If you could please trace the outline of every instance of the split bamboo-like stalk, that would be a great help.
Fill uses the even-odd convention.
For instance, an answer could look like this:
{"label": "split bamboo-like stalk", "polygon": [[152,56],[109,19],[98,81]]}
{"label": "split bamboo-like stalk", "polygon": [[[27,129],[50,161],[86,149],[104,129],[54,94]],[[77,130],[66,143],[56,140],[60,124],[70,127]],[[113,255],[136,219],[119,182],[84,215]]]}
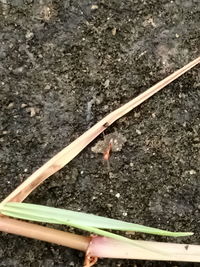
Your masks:
{"label": "split bamboo-like stalk", "polygon": [[87,237],[70,233],[50,228],[27,222],[10,218],[5,216],[0,216],[0,231],[1,231],[22,236],[35,239],[44,241],[60,245],[68,247],[82,251],[86,251],[88,247],[90,241],[90,237]]}

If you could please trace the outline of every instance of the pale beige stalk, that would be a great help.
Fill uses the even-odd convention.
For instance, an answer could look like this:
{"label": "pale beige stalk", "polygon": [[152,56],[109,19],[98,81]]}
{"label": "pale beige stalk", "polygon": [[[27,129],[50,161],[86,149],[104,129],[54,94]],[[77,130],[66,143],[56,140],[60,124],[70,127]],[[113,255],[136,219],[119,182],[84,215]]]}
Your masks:
{"label": "pale beige stalk", "polygon": [[24,200],[34,189],[46,179],[53,174],[59,170],[63,167],[77,155],[93,140],[102,132],[115,121],[149,98],[164,87],[196,65],[200,62],[200,57],[199,57],[182,68],[176,71],[172,74],[144,92],[129,102],[109,114],[87,131],[65,148],[57,154],[46,163],[29,177],[8,196],[3,202],[3,203],[11,201],[20,202]]}
{"label": "pale beige stalk", "polygon": [[134,246],[130,243],[119,241],[104,237],[99,237],[97,236],[92,239],[88,248],[87,252],[94,256],[106,258],[117,258],[145,260],[152,260],[171,261],[194,262],[200,262],[200,245],[177,244],[173,243],[157,242],[148,241],[134,240],[138,246]]}
{"label": "pale beige stalk", "polygon": [[50,228],[27,222],[9,218],[4,216],[0,216],[0,231],[23,236],[56,244],[64,246],[83,251],[85,252],[87,249],[90,241],[90,237],[87,237],[57,230]]}

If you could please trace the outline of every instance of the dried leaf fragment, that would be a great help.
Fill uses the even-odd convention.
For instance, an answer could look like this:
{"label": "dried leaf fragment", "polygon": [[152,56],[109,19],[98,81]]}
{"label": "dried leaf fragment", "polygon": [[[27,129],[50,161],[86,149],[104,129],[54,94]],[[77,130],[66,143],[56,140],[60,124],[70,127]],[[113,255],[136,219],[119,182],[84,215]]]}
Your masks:
{"label": "dried leaf fragment", "polygon": [[92,152],[96,153],[100,153],[104,154],[105,151],[109,145],[110,143],[112,146],[112,152],[116,152],[121,151],[122,148],[124,144],[127,140],[122,134],[115,132],[105,135],[104,140],[101,140],[99,141],[91,148]]}

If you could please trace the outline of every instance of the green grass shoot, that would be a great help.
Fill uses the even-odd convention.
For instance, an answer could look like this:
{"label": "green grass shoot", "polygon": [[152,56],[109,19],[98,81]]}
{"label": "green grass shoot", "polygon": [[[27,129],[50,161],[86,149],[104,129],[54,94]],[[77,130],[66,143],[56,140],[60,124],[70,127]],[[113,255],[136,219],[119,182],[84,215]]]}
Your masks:
{"label": "green grass shoot", "polygon": [[188,232],[172,232],[155,228],[145,226],[137,224],[129,223],[124,221],[112,219],[104,217],[86,213],[73,211],[57,208],[25,203],[10,202],[5,204],[0,204],[0,213],[8,216],[26,220],[41,222],[57,224],[61,224],[73,227],[97,234],[103,236],[113,238],[118,240],[131,241],[131,239],[106,231],[102,230],[103,229],[116,230],[121,231],[140,232],[148,234],[160,235],[165,236],[180,237],[192,235],[194,233]]}

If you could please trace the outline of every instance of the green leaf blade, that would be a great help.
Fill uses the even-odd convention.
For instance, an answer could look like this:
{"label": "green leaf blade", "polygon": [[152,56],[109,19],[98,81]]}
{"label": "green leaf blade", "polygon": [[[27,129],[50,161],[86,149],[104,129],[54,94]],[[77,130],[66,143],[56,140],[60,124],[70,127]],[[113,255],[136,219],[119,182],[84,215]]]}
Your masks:
{"label": "green leaf blade", "polygon": [[73,225],[80,225],[84,227],[91,227],[105,229],[110,229],[115,230],[126,231],[141,232],[149,234],[169,236],[176,237],[192,235],[193,233],[176,232],[172,232],[155,228],[143,226],[144,225],[135,224],[113,219],[108,218],[85,213],[56,208],[39,205],[24,203],[15,203],[9,202],[11,203],[1,204],[0,206],[0,210],[2,214],[12,217],[41,222],[60,224],[68,225],[72,226]]}

